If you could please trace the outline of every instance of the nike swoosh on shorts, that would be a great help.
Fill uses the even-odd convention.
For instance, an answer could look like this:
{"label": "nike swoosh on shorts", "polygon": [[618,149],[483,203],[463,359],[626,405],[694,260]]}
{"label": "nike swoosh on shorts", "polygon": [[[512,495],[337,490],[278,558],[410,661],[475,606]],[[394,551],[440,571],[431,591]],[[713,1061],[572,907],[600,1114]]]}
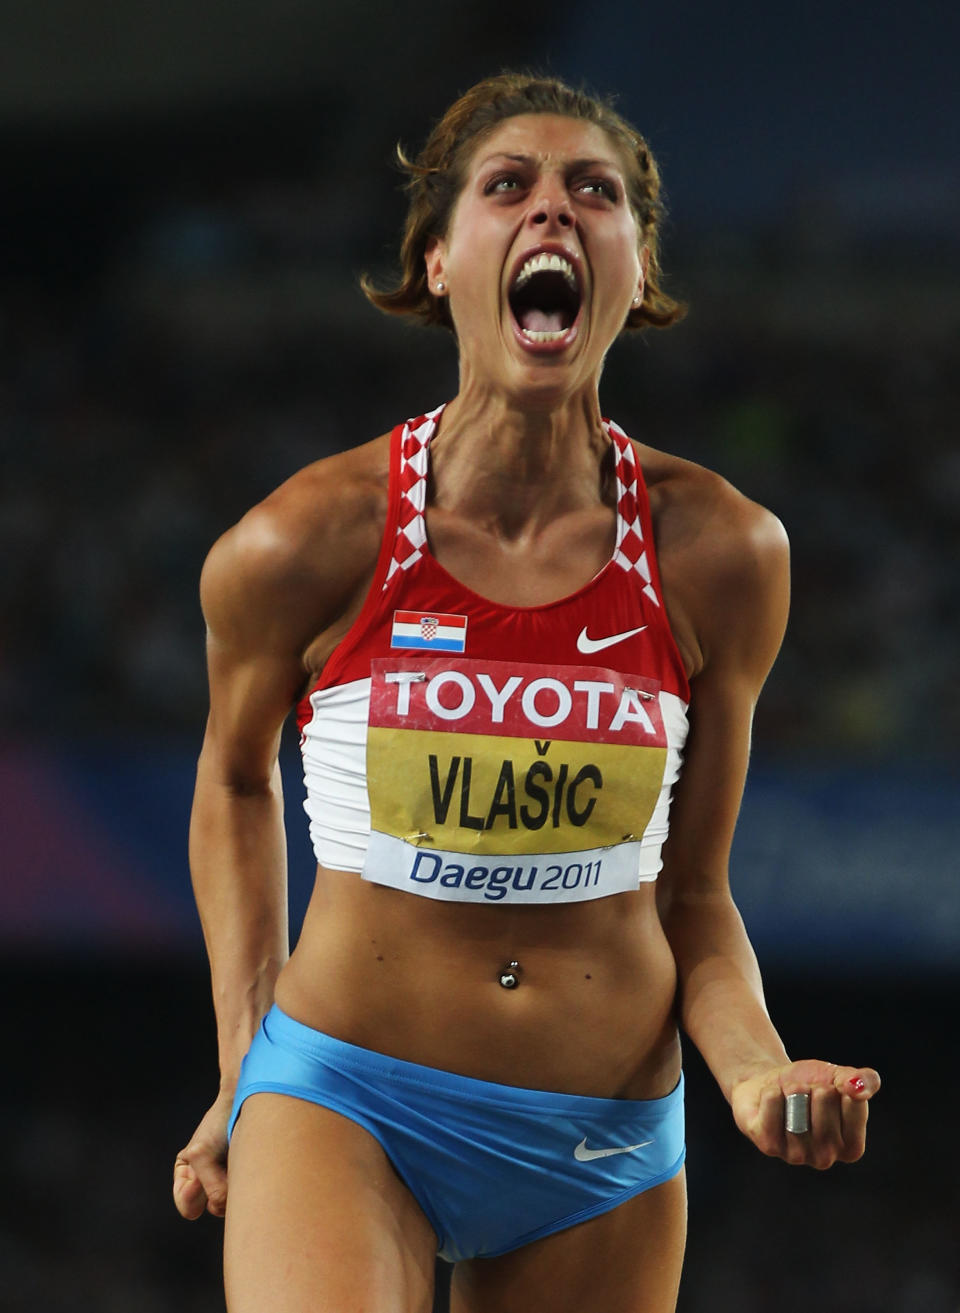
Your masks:
{"label": "nike swoosh on shorts", "polygon": [[574,1156],[578,1161],[586,1162],[623,1153],[632,1152],[652,1144],[654,1140],[649,1140],[638,1144],[598,1149],[587,1149],[586,1144],[586,1136],[574,1149]]}

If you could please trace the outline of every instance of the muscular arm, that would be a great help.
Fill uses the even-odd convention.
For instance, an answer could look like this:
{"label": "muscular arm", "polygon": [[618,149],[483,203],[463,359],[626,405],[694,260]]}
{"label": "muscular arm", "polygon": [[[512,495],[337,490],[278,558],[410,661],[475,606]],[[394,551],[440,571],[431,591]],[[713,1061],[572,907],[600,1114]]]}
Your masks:
{"label": "muscular arm", "polygon": [[[282,726],[308,675],[304,654],[337,626],[361,598],[374,564],[382,530],[377,481],[371,474],[371,446],[302,472],[215,543],[203,570],[200,592],[207,628],[210,711],[198,767],[190,830],[191,874],[209,959],[218,1033],[221,1090],[190,1144],[178,1156],[173,1193],[182,1215],[195,1218],[206,1209],[222,1216],[226,1194],[226,1126],[241,1062],[260,1021],[272,1003],[275,981],[288,955],[286,861],[282,797],[277,756]],[[367,473],[354,478],[358,458],[367,462]]]}
{"label": "muscular arm", "polygon": [[680,787],[675,798],[660,890],[661,917],[678,965],[682,1024],[708,1063],[728,1099],[736,1081],[758,1069],[787,1061],[785,1050],[767,1014],[757,962],[729,889],[728,858],[746,777],[753,712],[760,689],[778,651],[785,628],[789,594],[787,542],[779,521],[725,490],[723,523],[711,525],[712,557],[702,571],[700,589],[691,597],[704,667],[692,682],[691,726]]}
{"label": "muscular arm", "polygon": [[201,595],[208,629],[207,646],[211,704],[198,770],[190,830],[190,861],[194,890],[209,958],[218,1031],[221,1087],[232,1094],[241,1061],[261,1017],[271,1005],[274,981],[288,954],[285,845],[282,800],[277,755],[281,728],[304,677],[295,637],[273,619],[270,606],[271,576],[283,573],[282,547],[266,542],[267,526],[246,522],[219,542],[209,556],[201,581]]}
{"label": "muscular arm", "polygon": [[[747,771],[753,713],[759,693],[782,641],[789,606],[788,542],[779,521],[725,486],[714,491],[706,518],[684,602],[696,628],[703,666],[692,682],[690,732],[681,784],[676,794],[659,893],[662,922],[677,963],[681,1022],[731,1103],[739,1126],[765,1152],[825,1166],[839,1158],[852,1159],[862,1152],[866,1118],[866,1101],[880,1084],[876,1074],[820,1063],[792,1064],[766,1009],[757,961],[730,891],[728,860]],[[824,1133],[817,1138],[784,1136],[782,1102],[784,1093],[812,1089],[827,1108],[818,1119]],[[854,1097],[861,1101],[860,1112],[851,1109]]]}

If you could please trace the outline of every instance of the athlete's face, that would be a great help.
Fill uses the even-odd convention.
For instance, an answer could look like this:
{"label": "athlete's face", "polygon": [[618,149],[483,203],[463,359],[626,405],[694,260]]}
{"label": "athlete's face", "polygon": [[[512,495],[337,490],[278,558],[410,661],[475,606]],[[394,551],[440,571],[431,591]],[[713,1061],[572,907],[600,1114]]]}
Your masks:
{"label": "athlete's face", "polygon": [[474,150],[445,238],[431,241],[426,255],[431,289],[444,282],[461,354],[461,373],[512,389],[518,386],[570,391],[585,383],[596,385],[605,354],[642,291],[646,257],[626,191],[624,161],[612,139],[599,126],[559,115],[529,114],[505,120]]}

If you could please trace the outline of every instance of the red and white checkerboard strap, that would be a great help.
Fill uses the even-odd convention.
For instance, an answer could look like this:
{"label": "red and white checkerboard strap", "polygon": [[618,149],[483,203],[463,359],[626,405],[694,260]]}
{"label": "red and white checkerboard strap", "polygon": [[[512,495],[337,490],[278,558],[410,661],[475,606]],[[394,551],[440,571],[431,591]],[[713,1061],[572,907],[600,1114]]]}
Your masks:
{"label": "red and white checkerboard strap", "polygon": [[605,427],[615,447],[615,473],[617,489],[617,535],[613,561],[627,572],[636,571],[644,581],[643,593],[659,607],[660,601],[653,586],[645,548],[637,494],[638,470],[634,449],[626,434],[613,421],[605,420]]}
{"label": "red and white checkerboard strap", "polygon": [[408,569],[422,557],[426,538],[425,520],[424,516],[428,466],[428,445],[436,429],[439,416],[443,410],[442,406],[405,424],[401,437],[399,478],[400,498],[396,537],[386,579],[383,586],[385,590],[396,572]]}
{"label": "red and white checkerboard strap", "polygon": [[[402,431],[399,474],[400,498],[397,531],[384,589],[399,570],[407,570],[422,557],[426,538],[424,515],[428,466],[428,448],[444,406],[407,422]],[[638,470],[634,450],[626,434],[612,421],[607,420],[604,425],[615,447],[615,472],[617,487],[617,535],[613,561],[627,572],[636,571],[644,581],[644,592],[658,607],[660,602],[652,583],[644,542],[637,497]]]}

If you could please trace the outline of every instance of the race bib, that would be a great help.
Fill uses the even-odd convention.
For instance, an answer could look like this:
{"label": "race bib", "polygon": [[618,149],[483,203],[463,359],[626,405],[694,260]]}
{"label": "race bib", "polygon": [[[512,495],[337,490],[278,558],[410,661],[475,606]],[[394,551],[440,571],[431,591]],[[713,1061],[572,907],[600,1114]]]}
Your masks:
{"label": "race bib", "polygon": [[638,847],[660,795],[668,745],[655,681],[594,667],[534,665],[514,662],[412,654],[372,661],[366,768],[372,831],[363,874],[366,879],[435,898],[462,901],[552,902],[590,899],[638,887]]}

